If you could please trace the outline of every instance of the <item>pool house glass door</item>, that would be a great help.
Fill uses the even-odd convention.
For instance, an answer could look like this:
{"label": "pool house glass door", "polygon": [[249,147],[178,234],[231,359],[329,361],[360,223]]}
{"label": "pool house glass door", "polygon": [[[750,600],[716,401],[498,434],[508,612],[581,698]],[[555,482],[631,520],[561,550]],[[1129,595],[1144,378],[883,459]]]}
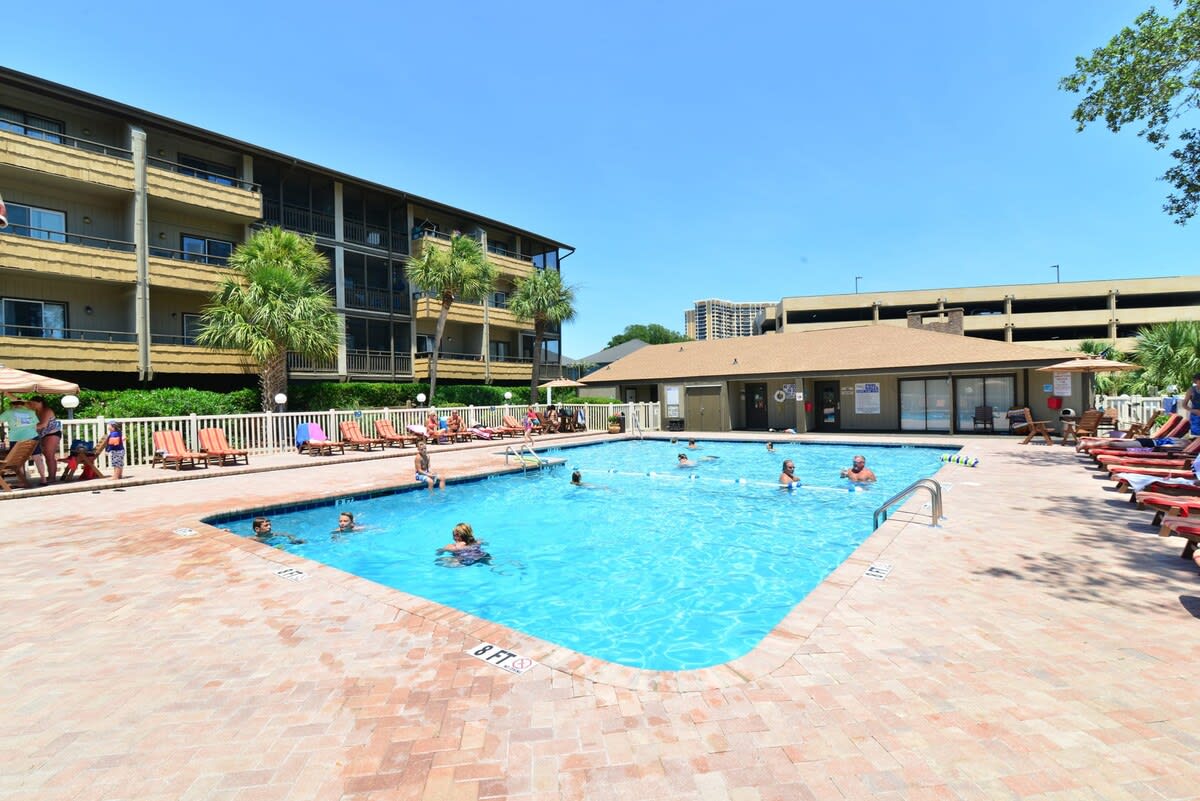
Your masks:
{"label": "pool house glass door", "polygon": [[990,406],[992,410],[994,426],[998,431],[1005,420],[1005,413],[1015,405],[1015,377],[1011,375],[990,375],[982,376],[959,377],[955,379],[956,425],[958,431],[972,431],[974,427],[974,414],[977,407]]}
{"label": "pool house glass door", "polygon": [[927,431],[950,432],[950,381],[945,377],[924,379],[906,379],[900,381],[900,416],[901,430],[910,431]]}

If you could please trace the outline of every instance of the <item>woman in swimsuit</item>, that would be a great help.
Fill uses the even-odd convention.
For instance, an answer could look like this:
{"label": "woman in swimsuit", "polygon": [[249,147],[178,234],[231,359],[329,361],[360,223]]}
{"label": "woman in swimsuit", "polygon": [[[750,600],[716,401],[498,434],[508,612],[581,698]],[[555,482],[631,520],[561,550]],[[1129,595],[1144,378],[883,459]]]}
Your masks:
{"label": "woman in swimsuit", "polygon": [[466,566],[480,562],[486,562],[490,560],[490,554],[482,550],[481,543],[474,537],[472,528],[468,523],[460,522],[453,530],[452,535],[453,541],[445,546],[438,549],[437,554],[447,554],[453,558],[444,563],[449,566],[451,562],[459,566]]}
{"label": "woman in swimsuit", "polygon": [[45,459],[49,481],[55,481],[57,477],[57,451],[62,438],[62,424],[57,418],[53,410],[43,396],[38,395],[29,400],[30,408],[38,414],[38,431],[41,439],[40,448]]}

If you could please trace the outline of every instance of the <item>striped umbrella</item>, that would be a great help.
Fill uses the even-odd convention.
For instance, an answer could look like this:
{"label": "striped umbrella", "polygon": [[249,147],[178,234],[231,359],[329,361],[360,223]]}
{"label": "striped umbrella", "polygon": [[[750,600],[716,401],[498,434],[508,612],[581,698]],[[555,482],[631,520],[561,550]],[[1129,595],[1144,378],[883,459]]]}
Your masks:
{"label": "striped umbrella", "polygon": [[0,365],[0,392],[15,393],[26,393],[31,392],[64,395],[78,393],[80,388],[77,384],[21,370]]}

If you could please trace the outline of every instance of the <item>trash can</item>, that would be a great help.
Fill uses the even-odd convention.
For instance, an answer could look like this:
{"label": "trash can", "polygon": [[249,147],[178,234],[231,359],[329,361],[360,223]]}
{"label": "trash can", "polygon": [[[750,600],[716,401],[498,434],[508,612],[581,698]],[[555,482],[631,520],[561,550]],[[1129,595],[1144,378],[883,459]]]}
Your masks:
{"label": "trash can", "polygon": [[1164,397],[1162,400],[1162,408],[1165,413],[1174,413],[1177,411],[1178,401],[1177,397]]}

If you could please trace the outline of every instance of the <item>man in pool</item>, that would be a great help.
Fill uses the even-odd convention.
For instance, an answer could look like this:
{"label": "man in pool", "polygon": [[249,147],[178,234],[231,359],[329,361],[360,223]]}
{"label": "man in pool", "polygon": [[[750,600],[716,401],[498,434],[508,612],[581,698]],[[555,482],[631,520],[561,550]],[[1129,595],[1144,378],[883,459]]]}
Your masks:
{"label": "man in pool", "polygon": [[422,440],[416,443],[417,453],[414,459],[414,481],[426,483],[428,489],[432,490],[436,486],[445,489],[445,479],[431,472],[430,461],[426,445]]}
{"label": "man in pool", "polygon": [[766,442],[766,448],[767,452],[772,453],[776,452],[774,447],[773,442]]}
{"label": "man in pool", "polygon": [[265,517],[256,517],[252,523],[252,529],[254,537],[257,541],[267,544],[278,544],[271,541],[281,538],[286,538],[290,544],[303,544],[305,541],[289,534],[273,532],[271,523],[269,519]]}
{"label": "man in pool", "polygon": [[580,470],[576,470],[572,472],[571,480],[571,484],[577,486],[583,486],[582,476]]}
{"label": "man in pool", "polygon": [[866,466],[866,458],[862,455],[854,455],[852,467],[841,470],[841,477],[845,478],[853,482],[874,482],[878,479],[871,469]]}
{"label": "man in pool", "polygon": [[679,453],[677,457],[677,466],[680,468],[693,468],[697,466],[697,463],[693,462],[688,459],[687,455],[683,453]]}
{"label": "man in pool", "polygon": [[782,470],[779,479],[779,484],[784,487],[789,489],[801,486],[801,481],[794,473],[795,469],[793,461],[789,459],[784,461],[782,465]]}

